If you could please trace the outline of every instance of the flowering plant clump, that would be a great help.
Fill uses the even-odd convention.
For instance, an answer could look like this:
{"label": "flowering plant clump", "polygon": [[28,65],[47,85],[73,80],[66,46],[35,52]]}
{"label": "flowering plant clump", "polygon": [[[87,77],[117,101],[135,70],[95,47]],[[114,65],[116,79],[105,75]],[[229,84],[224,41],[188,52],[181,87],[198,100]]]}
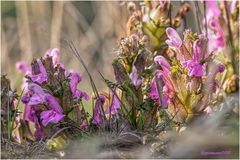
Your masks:
{"label": "flowering plant clump", "polygon": [[25,105],[24,109],[23,120],[34,123],[35,128],[34,133],[35,138],[40,139],[49,136],[51,132],[53,133],[57,131],[61,126],[54,128],[52,126],[68,120],[70,113],[74,111],[77,115],[78,119],[78,123],[77,127],[81,128],[85,126],[87,115],[82,107],[82,101],[90,99],[89,95],[85,92],[79,90],[77,86],[81,82],[82,78],[79,73],[73,71],[69,71],[65,69],[63,64],[60,61],[60,50],[56,48],[55,49],[49,50],[45,53],[44,57],[34,60],[31,65],[31,70],[28,65],[22,62],[18,62],[15,66],[25,74],[26,74],[24,83],[25,91],[21,99],[21,100]]}

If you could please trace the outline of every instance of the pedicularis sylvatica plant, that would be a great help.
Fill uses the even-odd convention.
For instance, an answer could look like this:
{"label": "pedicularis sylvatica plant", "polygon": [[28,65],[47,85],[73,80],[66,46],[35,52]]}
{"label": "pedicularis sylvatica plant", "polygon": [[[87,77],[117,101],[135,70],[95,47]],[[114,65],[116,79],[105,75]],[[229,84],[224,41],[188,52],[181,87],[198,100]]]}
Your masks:
{"label": "pedicularis sylvatica plant", "polygon": [[[115,80],[109,80],[100,73],[108,89],[104,91],[98,91],[90,72],[87,70],[90,79],[89,83],[93,88],[93,94],[82,91],[78,86],[83,77],[76,71],[68,70],[60,60],[60,49],[56,48],[47,50],[45,54],[39,59],[34,59],[30,65],[18,61],[16,67],[25,75],[23,83],[23,93],[17,98],[14,91],[11,98],[5,93],[6,89],[2,88],[2,105],[5,106],[6,97],[10,99],[10,106],[12,113],[15,117],[6,118],[0,122],[6,126],[3,131],[10,132],[10,137],[20,142],[27,139],[36,140],[51,138],[56,133],[67,139],[76,134],[82,135],[102,131],[123,131],[125,126],[130,126],[133,130],[144,131],[153,131],[160,132],[166,130],[172,130],[178,132],[183,126],[187,126],[194,117],[201,115],[210,116],[215,112],[219,111],[218,105],[230,94],[238,91],[238,63],[239,56],[238,25],[239,5],[238,1],[226,2],[205,1],[201,2],[204,7],[204,14],[198,18],[198,32],[194,32],[189,28],[185,28],[183,32],[177,31],[183,22],[185,16],[191,8],[187,3],[183,3],[179,8],[176,15],[172,15],[172,6],[170,1],[147,1],[137,6],[134,2],[127,3],[130,16],[126,25],[126,36],[120,39],[112,65],[114,72]],[[87,112],[82,101],[92,101],[92,114]],[[81,63],[85,66],[80,55],[71,43],[68,44]],[[23,103],[24,107],[22,115],[18,112],[18,102]],[[2,80],[2,86],[10,86],[5,76]],[[7,113],[8,108],[2,108]]]}

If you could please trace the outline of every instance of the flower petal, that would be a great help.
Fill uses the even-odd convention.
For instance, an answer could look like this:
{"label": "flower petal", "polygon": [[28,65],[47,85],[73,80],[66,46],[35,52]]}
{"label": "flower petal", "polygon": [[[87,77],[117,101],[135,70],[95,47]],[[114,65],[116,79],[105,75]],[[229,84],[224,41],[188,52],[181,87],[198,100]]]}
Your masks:
{"label": "flower petal", "polygon": [[139,87],[141,85],[142,81],[142,80],[138,78],[137,70],[135,66],[132,67],[132,71],[129,75],[130,79],[131,79],[132,83],[134,86]]}
{"label": "flower petal", "polygon": [[155,63],[160,65],[163,69],[163,70],[170,71],[170,65],[166,59],[162,56],[156,56],[154,59],[154,61]]}
{"label": "flower petal", "polygon": [[51,110],[47,110],[49,111],[45,111],[41,112],[41,115],[42,125],[46,127],[48,124],[49,123],[57,123],[62,119],[63,119],[65,115],[55,112],[57,111]]}
{"label": "flower petal", "polygon": [[182,44],[182,41],[179,35],[176,31],[176,30],[170,27],[169,26],[166,30],[166,33],[169,39],[169,40],[164,41],[171,47],[173,47],[180,48]]}
{"label": "flower petal", "polygon": [[59,113],[63,113],[63,110],[59,103],[56,99],[55,97],[50,94],[46,93],[48,94],[45,94],[45,100],[53,110]]}

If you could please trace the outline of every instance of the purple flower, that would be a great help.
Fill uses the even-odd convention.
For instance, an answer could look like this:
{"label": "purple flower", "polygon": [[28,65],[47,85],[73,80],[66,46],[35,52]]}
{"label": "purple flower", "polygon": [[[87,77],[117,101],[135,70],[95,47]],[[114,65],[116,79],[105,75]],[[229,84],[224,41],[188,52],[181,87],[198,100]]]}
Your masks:
{"label": "purple flower", "polygon": [[40,95],[36,93],[32,95],[28,103],[26,104],[31,105],[37,105],[42,104],[46,101],[45,100],[43,95]]}
{"label": "purple flower", "polygon": [[[206,2],[207,6],[207,15],[206,13],[207,18],[205,19],[207,19],[208,33],[205,33],[209,39],[208,46],[208,52],[210,53],[220,48],[222,48],[225,46],[224,33],[223,28],[220,21],[221,13],[220,7],[219,7],[217,2],[215,1],[208,1]],[[203,20],[203,23],[205,23],[205,20]]]}
{"label": "purple flower", "polygon": [[23,120],[33,122],[34,124],[35,129],[34,136],[38,139],[40,139],[44,137],[44,134],[42,129],[39,123],[38,118],[39,110],[38,106],[35,106],[25,105],[24,113],[23,118]]}
{"label": "purple flower", "polygon": [[48,94],[45,94],[45,101],[52,109],[53,110],[56,112],[61,113],[63,113],[63,110],[59,103],[56,99],[55,97],[50,94],[46,93]]}
{"label": "purple flower", "polygon": [[180,48],[182,44],[182,41],[180,37],[176,31],[176,30],[170,27],[169,26],[166,30],[166,33],[169,39],[165,41],[170,47],[173,47]]}
{"label": "purple flower", "polygon": [[202,64],[200,64],[200,62],[204,55],[204,53],[202,53],[201,48],[202,47],[201,44],[200,39],[199,39],[195,41],[193,47],[193,58],[190,60],[189,60],[182,62],[182,66],[188,69],[188,75],[191,76],[201,77],[204,73],[204,68]]}
{"label": "purple flower", "polygon": [[56,111],[52,109],[52,110],[45,111],[41,112],[41,115],[42,125],[46,127],[48,124],[49,123],[57,123],[64,118],[65,115],[62,114],[57,112]]}
{"label": "purple flower", "polygon": [[49,49],[45,52],[44,56],[47,57],[47,56],[51,56],[52,58],[53,65],[56,65],[60,63],[60,55],[61,53],[59,48],[55,48],[53,49]]}
{"label": "purple flower", "polygon": [[37,122],[38,120],[37,114],[38,110],[38,106],[35,106],[25,105],[23,117],[24,120],[33,122]]}
{"label": "purple flower", "polygon": [[38,85],[34,83],[30,83],[28,86],[28,92],[26,92],[22,98],[22,102],[28,105],[37,105],[41,104],[46,103],[55,111],[59,113],[63,113],[63,110],[59,103],[56,99],[55,97],[48,93],[45,93],[42,88]]}
{"label": "purple flower", "polygon": [[204,73],[204,67],[197,61],[193,59],[194,60],[190,60],[183,62],[185,63],[182,63],[184,68],[185,66],[188,70],[188,75],[191,76],[201,77]]}
{"label": "purple flower", "polygon": [[[151,90],[149,96],[154,100],[156,100],[159,105],[164,108],[167,108],[167,105],[171,102],[171,98],[174,93],[174,87],[173,85],[169,73],[170,75],[170,65],[167,61],[163,56],[157,56],[154,58],[154,62],[159,65],[161,66],[162,70],[157,70],[156,74],[152,80],[151,85]],[[159,88],[161,93],[159,93],[157,84],[157,80],[159,82],[162,88]]]}
{"label": "purple flower", "polygon": [[85,92],[82,91],[78,89],[76,89],[73,97],[75,98],[78,97],[85,99],[86,101],[90,100],[90,96]]}
{"label": "purple flower", "polygon": [[37,82],[41,84],[47,81],[48,78],[46,70],[43,64],[42,65],[42,61],[39,59],[38,58],[37,62],[40,72],[40,73],[34,75],[34,74],[29,76],[32,80],[33,82]]}
{"label": "purple flower", "polygon": [[35,138],[39,140],[43,138],[44,138],[44,133],[42,129],[40,124],[37,122],[38,123],[34,123],[35,129],[34,136],[37,137]]}
{"label": "purple flower", "polygon": [[40,71],[43,75],[47,75],[46,69],[45,68],[41,60],[39,59],[37,59],[37,61]]}
{"label": "purple flower", "polygon": [[170,65],[167,61],[163,56],[156,56],[154,59],[154,61],[155,63],[160,65],[162,67],[163,71],[170,72]]}
{"label": "purple flower", "polygon": [[56,48],[54,48],[51,52],[53,64],[55,65],[59,63],[60,61],[60,56],[61,52],[60,54],[60,49]]}
{"label": "purple flower", "polygon": [[74,94],[76,90],[78,85],[81,81],[82,79],[79,73],[75,72],[72,72],[70,76],[70,84],[71,92]]}
{"label": "purple flower", "polygon": [[[162,73],[157,73],[153,79],[152,78],[151,89],[149,96],[154,100],[163,108],[167,108],[168,104],[170,103],[170,99],[167,94],[168,94],[165,86],[165,90],[164,88],[163,90],[164,86],[163,88],[164,85]],[[157,78],[159,82],[162,82],[162,87],[163,87],[162,90],[159,91],[162,93],[159,93],[157,85]]]}
{"label": "purple flower", "polygon": [[31,78],[33,82],[37,82],[41,84],[47,81],[47,75],[45,75],[41,73],[36,75],[31,75],[30,78]]}
{"label": "purple flower", "polygon": [[170,90],[173,91],[174,91],[174,88],[172,83],[171,80],[170,75],[169,77],[170,71],[170,65],[166,59],[162,56],[157,56],[154,58],[154,62],[159,65],[161,66],[162,70],[158,70],[156,75],[160,77],[163,77],[164,82],[170,92]]}
{"label": "purple flower", "polygon": [[28,105],[36,105],[41,104],[45,102],[45,94],[42,88],[38,85],[34,83],[30,83],[29,85],[28,83],[28,91],[23,95],[21,99],[23,103],[27,104]]}
{"label": "purple flower", "polygon": [[29,92],[28,92],[24,93],[25,94],[21,97],[21,101],[25,104],[27,104],[30,100],[31,96]]}
{"label": "purple flower", "polygon": [[84,100],[88,100],[90,99],[89,95],[86,94],[88,93],[78,90],[80,89],[77,89],[78,84],[80,83],[82,79],[79,73],[75,72],[71,72],[70,75],[70,85],[71,91],[73,95],[73,98],[77,98],[78,97],[86,99]]}
{"label": "purple flower", "polygon": [[135,66],[133,66],[132,69],[132,71],[129,75],[130,78],[132,82],[135,87],[139,87],[141,85],[142,81],[142,80],[138,78],[137,70]]}
{"label": "purple flower", "polygon": [[16,68],[20,70],[22,73],[27,74],[31,74],[31,72],[30,68],[25,62],[19,61],[16,63]]}
{"label": "purple flower", "polygon": [[96,100],[94,110],[93,120],[92,123],[98,126],[100,126],[101,122],[101,115],[100,108],[101,102],[103,106],[104,102],[105,104],[105,100],[104,96],[102,96],[100,95],[98,100]]}
{"label": "purple flower", "polygon": [[107,109],[105,112],[105,114],[109,114],[111,110],[111,115],[115,115],[117,112],[117,111],[120,107],[120,102],[115,94],[113,94],[112,103]]}
{"label": "purple flower", "polygon": [[40,86],[34,83],[29,83],[28,86],[28,90],[38,94],[44,94],[43,88]]}

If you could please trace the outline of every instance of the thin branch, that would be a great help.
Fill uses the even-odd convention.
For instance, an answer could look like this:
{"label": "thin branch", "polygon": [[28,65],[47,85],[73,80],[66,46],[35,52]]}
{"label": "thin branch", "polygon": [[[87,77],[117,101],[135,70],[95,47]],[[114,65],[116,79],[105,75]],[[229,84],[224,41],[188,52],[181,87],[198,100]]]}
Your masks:
{"label": "thin branch", "polygon": [[204,1],[204,6],[203,4],[204,8],[204,13],[205,27],[206,36],[208,39],[208,33],[207,24],[206,11],[206,1]]}
{"label": "thin branch", "polygon": [[[94,93],[96,97],[98,97],[99,100],[100,98],[100,97],[95,84],[94,83],[93,79],[90,73],[87,68],[87,67],[84,62],[75,46],[74,46],[73,42],[67,41],[67,44],[68,42],[70,48],[73,52],[76,57],[80,62],[86,71],[89,77]],[[106,120],[106,117],[104,112],[103,105],[101,101],[99,101],[100,103],[100,109],[103,116],[104,120]]]}
{"label": "thin branch", "polygon": [[227,20],[227,24],[229,36],[230,46],[231,44],[230,49],[231,47],[231,58],[233,65],[233,69],[235,73],[235,62],[234,55],[234,51],[233,46],[234,48],[233,37],[231,27],[230,17],[229,16],[227,3],[228,2],[224,1],[224,6]]}
{"label": "thin branch", "polygon": [[196,0],[194,3],[195,4],[195,8],[196,12],[195,11],[196,15],[197,21],[198,26],[197,24],[198,28],[198,30],[201,34],[201,29],[199,17],[199,10],[197,2],[198,3]]}

